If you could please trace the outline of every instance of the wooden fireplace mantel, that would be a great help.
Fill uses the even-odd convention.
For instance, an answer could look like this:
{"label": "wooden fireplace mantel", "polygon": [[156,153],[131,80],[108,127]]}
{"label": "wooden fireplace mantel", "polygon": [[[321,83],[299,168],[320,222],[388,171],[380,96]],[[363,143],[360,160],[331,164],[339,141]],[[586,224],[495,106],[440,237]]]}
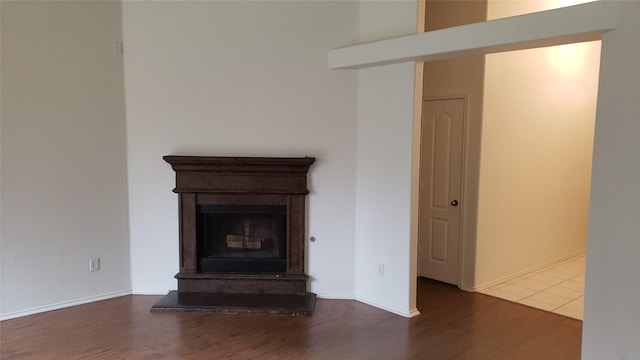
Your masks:
{"label": "wooden fireplace mantel", "polygon": [[[305,198],[309,191],[307,187],[307,173],[316,158],[308,157],[227,157],[205,156],[180,156],[170,155],[162,158],[173,167],[176,175],[176,185],[173,191],[179,195],[179,226],[180,272],[175,276],[178,281],[178,291],[170,293],[164,300],[154,306],[154,311],[189,311],[195,306],[180,306],[181,302],[193,302],[185,299],[209,299],[204,301],[209,303],[224,299],[234,298],[233,302],[250,303],[262,301],[266,298],[278,300],[277,312],[296,313],[311,313],[316,296],[306,292],[307,276],[305,272]],[[199,265],[197,220],[199,206],[229,206],[280,206],[286,209],[286,267],[282,273],[210,273]],[[225,301],[213,308],[196,304],[197,312],[220,309],[241,311]],[[271,307],[256,303],[250,311]],[[299,304],[288,308],[282,304]]]}
{"label": "wooden fireplace mantel", "polygon": [[294,158],[290,157],[273,158],[261,157],[224,157],[202,156],[164,156],[163,159],[171,165],[176,174],[176,186],[173,191],[177,193],[218,193],[299,194],[304,195],[308,194],[306,175],[315,158],[309,157]]}

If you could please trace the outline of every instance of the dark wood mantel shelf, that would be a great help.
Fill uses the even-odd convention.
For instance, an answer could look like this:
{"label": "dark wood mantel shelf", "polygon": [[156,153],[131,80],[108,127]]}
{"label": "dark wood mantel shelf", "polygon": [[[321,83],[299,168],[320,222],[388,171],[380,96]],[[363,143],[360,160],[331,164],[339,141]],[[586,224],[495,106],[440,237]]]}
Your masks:
{"label": "dark wood mantel shelf", "polygon": [[162,158],[171,165],[176,174],[176,187],[173,191],[177,193],[191,192],[210,193],[216,193],[293,194],[307,195],[306,177],[309,167],[316,159],[311,157],[291,158],[242,157],[170,156],[166,156]]}

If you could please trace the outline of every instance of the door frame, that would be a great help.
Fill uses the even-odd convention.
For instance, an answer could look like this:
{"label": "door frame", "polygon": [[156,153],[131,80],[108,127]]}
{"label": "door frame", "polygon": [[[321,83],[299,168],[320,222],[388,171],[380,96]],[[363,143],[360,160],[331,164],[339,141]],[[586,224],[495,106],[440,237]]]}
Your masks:
{"label": "door frame", "polygon": [[[462,290],[473,291],[464,286],[463,275],[467,265],[474,265],[465,263],[466,257],[464,256],[467,252],[467,238],[465,229],[467,223],[465,214],[467,194],[466,187],[467,181],[467,152],[468,148],[467,140],[468,138],[467,134],[468,128],[467,126],[469,114],[469,94],[444,94],[444,95],[424,97],[421,101],[419,131],[419,146],[418,151],[419,157],[418,166],[418,174],[421,174],[422,166],[421,150],[423,145],[422,130],[422,123],[426,101],[451,100],[464,100],[464,105],[462,127],[462,153],[461,170],[460,217],[459,232],[460,236],[459,245],[458,277],[456,286]],[[421,206],[420,199],[420,185],[418,185],[418,219],[420,219],[420,210]],[[418,223],[417,229],[418,245],[419,247],[421,239],[419,232],[420,227]],[[417,250],[418,266],[419,270],[421,255]]]}

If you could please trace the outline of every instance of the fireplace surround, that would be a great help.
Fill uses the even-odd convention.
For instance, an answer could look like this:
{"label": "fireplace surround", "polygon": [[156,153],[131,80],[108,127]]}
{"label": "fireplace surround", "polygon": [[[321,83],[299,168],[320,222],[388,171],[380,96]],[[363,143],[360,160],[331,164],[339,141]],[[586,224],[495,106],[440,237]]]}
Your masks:
{"label": "fireplace surround", "polygon": [[305,207],[307,190],[307,171],[316,159],[309,157],[292,158],[189,156],[164,156],[164,160],[171,165],[176,175],[176,186],[173,191],[179,195],[179,273],[175,276],[178,282],[178,291],[172,291],[153,307],[151,311],[196,311],[263,312],[297,314],[312,314],[316,295],[307,292],[307,276],[305,272]]}

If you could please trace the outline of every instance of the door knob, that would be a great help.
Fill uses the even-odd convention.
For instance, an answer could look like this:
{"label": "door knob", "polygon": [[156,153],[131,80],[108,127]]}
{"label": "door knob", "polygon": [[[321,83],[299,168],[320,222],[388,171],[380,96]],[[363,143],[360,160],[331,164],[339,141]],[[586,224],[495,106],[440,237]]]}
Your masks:
{"label": "door knob", "polygon": [[450,204],[455,207],[459,205],[457,204],[459,204],[457,200],[452,200]]}

